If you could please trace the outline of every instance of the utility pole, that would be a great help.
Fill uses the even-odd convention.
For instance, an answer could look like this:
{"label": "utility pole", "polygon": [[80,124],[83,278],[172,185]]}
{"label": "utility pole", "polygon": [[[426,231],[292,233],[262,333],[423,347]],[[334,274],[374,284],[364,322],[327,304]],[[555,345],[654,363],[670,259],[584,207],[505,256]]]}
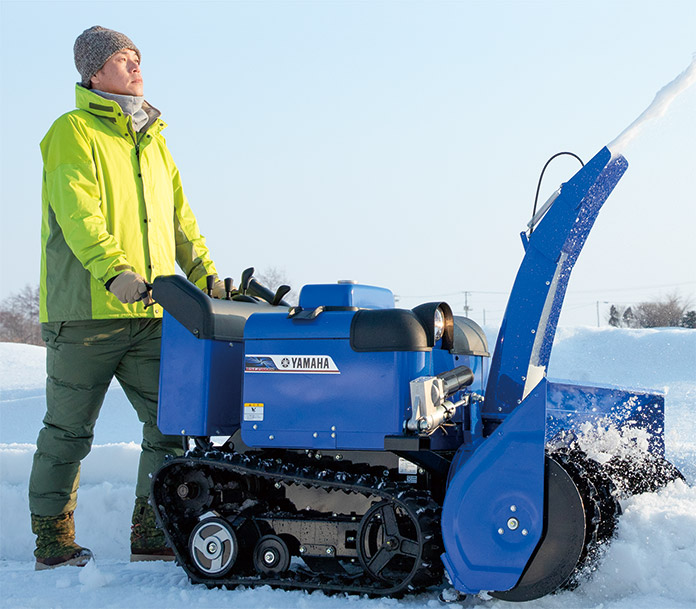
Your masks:
{"label": "utility pole", "polygon": [[602,304],[610,304],[610,302],[608,301],[596,301],[596,305],[597,325],[598,329],[600,326],[600,314],[599,305]]}
{"label": "utility pole", "polygon": [[470,292],[466,291],[464,292],[465,298],[465,303],[463,309],[465,313],[465,316],[468,317],[469,310],[473,309],[468,305],[468,296]]}

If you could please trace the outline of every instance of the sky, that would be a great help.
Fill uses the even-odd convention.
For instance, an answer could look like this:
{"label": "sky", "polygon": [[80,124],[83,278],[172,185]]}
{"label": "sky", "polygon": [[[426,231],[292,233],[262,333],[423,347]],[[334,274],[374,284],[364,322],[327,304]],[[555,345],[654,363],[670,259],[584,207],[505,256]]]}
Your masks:
{"label": "sky", "polygon": [[[239,277],[244,267],[280,271],[294,287],[346,279],[391,288],[402,307],[443,299],[480,323],[498,324],[523,253],[519,235],[530,217],[541,167],[556,152],[570,150],[586,161],[619,134],[648,106],[659,89],[688,67],[696,51],[696,2],[687,1],[507,1],[123,2],[1,2],[0,15],[0,299],[38,281],[40,252],[41,139],[53,121],[74,106],[73,42],[84,29],[96,24],[126,33],[141,50],[146,99],[163,112],[167,142],[182,174],[184,187],[221,276]],[[609,303],[632,304],[676,293],[696,304],[696,247],[693,236],[696,219],[696,86],[677,97],[665,116],[649,124],[624,150],[630,168],[603,208],[572,276],[560,324],[605,325]],[[565,156],[547,170],[540,197],[542,202],[577,170],[578,162]]]}

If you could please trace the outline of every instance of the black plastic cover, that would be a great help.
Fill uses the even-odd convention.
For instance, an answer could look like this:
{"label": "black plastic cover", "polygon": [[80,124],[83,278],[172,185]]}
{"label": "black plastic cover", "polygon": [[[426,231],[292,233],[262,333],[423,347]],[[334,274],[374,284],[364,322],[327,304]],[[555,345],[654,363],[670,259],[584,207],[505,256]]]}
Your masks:
{"label": "black plastic cover", "polygon": [[199,338],[226,341],[239,341],[243,339],[244,326],[249,316],[257,312],[273,312],[286,310],[282,307],[274,307],[262,302],[240,302],[232,300],[213,299],[181,275],[158,276],[153,283],[152,298],[181,324]]}
{"label": "black plastic cover", "polygon": [[401,435],[399,436],[393,435],[384,437],[384,450],[394,452],[430,450],[430,436],[412,435],[407,436]]}
{"label": "black plastic cover", "polygon": [[469,318],[458,316],[453,316],[453,332],[451,353],[459,355],[467,355],[489,357],[486,335],[481,327],[475,322]]}
{"label": "black plastic cover", "polygon": [[449,396],[467,386],[471,385],[474,379],[474,375],[471,369],[466,366],[460,366],[454,369],[436,375],[443,381],[445,395]]}
{"label": "black plastic cover", "polygon": [[427,331],[416,314],[409,310],[399,309],[379,309],[377,310],[360,310],[353,316],[350,332],[350,344],[352,349],[357,352],[419,351],[429,351],[433,342],[428,340]]}

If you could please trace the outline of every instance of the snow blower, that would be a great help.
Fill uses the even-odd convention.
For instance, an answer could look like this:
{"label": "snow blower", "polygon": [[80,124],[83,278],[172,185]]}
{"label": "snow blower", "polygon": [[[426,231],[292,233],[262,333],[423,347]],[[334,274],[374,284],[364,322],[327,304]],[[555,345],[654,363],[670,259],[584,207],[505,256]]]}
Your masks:
{"label": "snow blower", "polygon": [[[393,294],[387,289],[348,282],[303,286],[297,307],[283,301],[287,287],[272,294],[246,273],[239,291],[214,300],[180,276],[157,277],[152,294],[164,310],[158,428],[164,433],[181,435],[187,453],[167,460],[153,477],[151,503],[178,561],[192,582],[213,586],[262,586],[396,597],[449,582],[464,595],[485,591],[502,600],[527,601],[573,585],[614,533],[623,495],[654,489],[680,475],[664,458],[664,398],[660,393],[551,381],[546,373],[569,276],[600,209],[629,165],[605,147],[536,212],[522,236],[525,252],[491,358],[483,331],[473,320],[454,314],[446,302],[431,302],[408,310],[395,307]],[[637,459],[619,455],[601,464],[580,449],[576,436],[585,423],[641,431],[650,448]]]}

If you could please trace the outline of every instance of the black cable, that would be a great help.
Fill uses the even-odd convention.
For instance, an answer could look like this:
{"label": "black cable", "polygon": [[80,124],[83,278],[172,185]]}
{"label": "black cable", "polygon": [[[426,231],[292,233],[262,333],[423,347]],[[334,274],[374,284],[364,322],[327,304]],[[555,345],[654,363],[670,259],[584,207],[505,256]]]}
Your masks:
{"label": "black cable", "polygon": [[[533,219],[536,214],[537,205],[540,189],[544,174],[549,164],[556,158],[563,155],[568,155],[573,157],[577,159],[580,163],[582,167],[584,167],[584,163],[581,158],[577,155],[571,152],[564,151],[555,154],[548,159],[541,172],[539,180],[537,187],[532,216]],[[530,228],[530,237],[534,229],[534,224]]]}

